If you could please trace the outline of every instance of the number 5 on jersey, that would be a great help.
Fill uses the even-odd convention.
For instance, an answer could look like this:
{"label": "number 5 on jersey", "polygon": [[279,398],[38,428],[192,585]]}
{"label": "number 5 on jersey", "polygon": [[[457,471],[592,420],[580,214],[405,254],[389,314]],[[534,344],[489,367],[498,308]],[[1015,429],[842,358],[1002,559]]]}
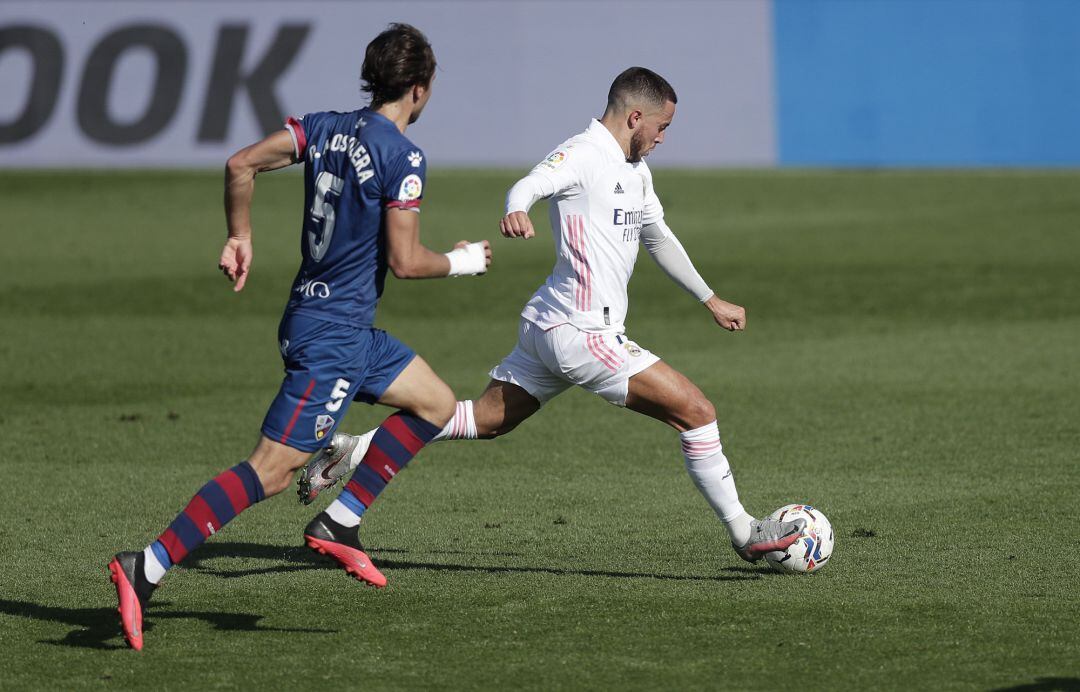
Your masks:
{"label": "number 5 on jersey", "polygon": [[317,224],[321,223],[322,227],[321,235],[316,233],[317,226],[313,226],[308,232],[308,241],[311,258],[315,262],[321,261],[329,246],[332,238],[335,224],[335,209],[333,203],[327,199],[328,195],[340,196],[344,186],[344,180],[327,171],[321,171],[317,177],[315,183],[316,194],[309,213],[312,220]]}

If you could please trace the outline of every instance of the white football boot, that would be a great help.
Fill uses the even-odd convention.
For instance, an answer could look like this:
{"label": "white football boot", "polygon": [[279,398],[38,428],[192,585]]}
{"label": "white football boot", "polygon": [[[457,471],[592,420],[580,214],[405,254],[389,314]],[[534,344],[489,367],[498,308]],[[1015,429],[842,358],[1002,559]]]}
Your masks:
{"label": "white football boot", "polygon": [[747,542],[741,546],[731,543],[738,555],[748,562],[755,563],[768,552],[785,550],[799,538],[806,526],[806,520],[802,518],[787,522],[783,522],[769,518],[759,520],[755,519],[751,524],[751,536]]}

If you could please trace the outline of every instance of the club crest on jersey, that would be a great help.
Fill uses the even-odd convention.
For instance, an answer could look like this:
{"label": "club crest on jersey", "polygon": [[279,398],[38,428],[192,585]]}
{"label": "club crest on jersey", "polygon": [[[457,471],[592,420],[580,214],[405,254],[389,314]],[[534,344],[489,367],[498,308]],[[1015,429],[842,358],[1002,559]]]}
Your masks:
{"label": "club crest on jersey", "polygon": [[315,423],[315,434],[316,440],[321,440],[334,425],[335,421],[333,417],[325,414],[321,414],[317,416]]}
{"label": "club crest on jersey", "polygon": [[418,151],[413,151],[408,154],[407,157],[412,167],[416,168],[420,167],[423,158],[422,154]]}
{"label": "club crest on jersey", "polygon": [[410,174],[403,179],[399,191],[398,197],[399,201],[410,201],[418,199],[421,195],[422,191],[422,182],[419,176],[415,174]]}
{"label": "club crest on jersey", "polygon": [[560,150],[554,152],[547,157],[541,164],[553,170],[563,164],[566,159],[567,155],[565,151]]}

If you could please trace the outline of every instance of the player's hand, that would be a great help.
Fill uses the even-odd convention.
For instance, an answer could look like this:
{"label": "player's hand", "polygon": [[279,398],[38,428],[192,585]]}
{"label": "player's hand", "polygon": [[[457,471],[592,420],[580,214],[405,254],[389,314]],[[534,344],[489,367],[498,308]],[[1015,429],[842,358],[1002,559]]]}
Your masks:
{"label": "player's hand", "polygon": [[[492,261],[492,251],[491,246],[488,240],[477,241],[483,246],[485,258],[485,267],[489,267]],[[454,249],[459,249],[469,245],[471,241],[463,240],[454,245]]]}
{"label": "player's hand", "polygon": [[251,238],[237,238],[229,237],[223,249],[219,261],[219,268],[230,281],[234,283],[234,293],[242,290],[246,282],[252,261],[253,248]]}
{"label": "player's hand", "polygon": [[714,295],[703,303],[709,309],[718,325],[730,331],[739,331],[745,329],[746,323],[746,312],[743,307],[725,301]]}
{"label": "player's hand", "polygon": [[513,238],[518,237],[527,239],[533,237],[535,234],[530,217],[524,212],[519,211],[508,214],[500,220],[500,230],[503,236],[509,238]]}

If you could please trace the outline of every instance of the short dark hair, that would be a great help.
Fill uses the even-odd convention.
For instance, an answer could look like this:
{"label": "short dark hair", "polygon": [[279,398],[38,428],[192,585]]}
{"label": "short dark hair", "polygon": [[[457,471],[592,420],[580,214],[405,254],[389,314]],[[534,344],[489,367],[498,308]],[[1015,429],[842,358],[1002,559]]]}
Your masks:
{"label": "short dark hair", "polygon": [[657,106],[661,106],[668,101],[677,104],[677,96],[673,88],[662,76],[644,67],[631,67],[619,74],[609,88],[607,110],[624,109],[632,103],[644,101]]}
{"label": "short dark hair", "polygon": [[362,90],[370,94],[372,108],[399,99],[414,85],[429,85],[435,73],[436,63],[432,48],[426,36],[416,28],[406,23],[393,23],[368,44],[361,72]]}

